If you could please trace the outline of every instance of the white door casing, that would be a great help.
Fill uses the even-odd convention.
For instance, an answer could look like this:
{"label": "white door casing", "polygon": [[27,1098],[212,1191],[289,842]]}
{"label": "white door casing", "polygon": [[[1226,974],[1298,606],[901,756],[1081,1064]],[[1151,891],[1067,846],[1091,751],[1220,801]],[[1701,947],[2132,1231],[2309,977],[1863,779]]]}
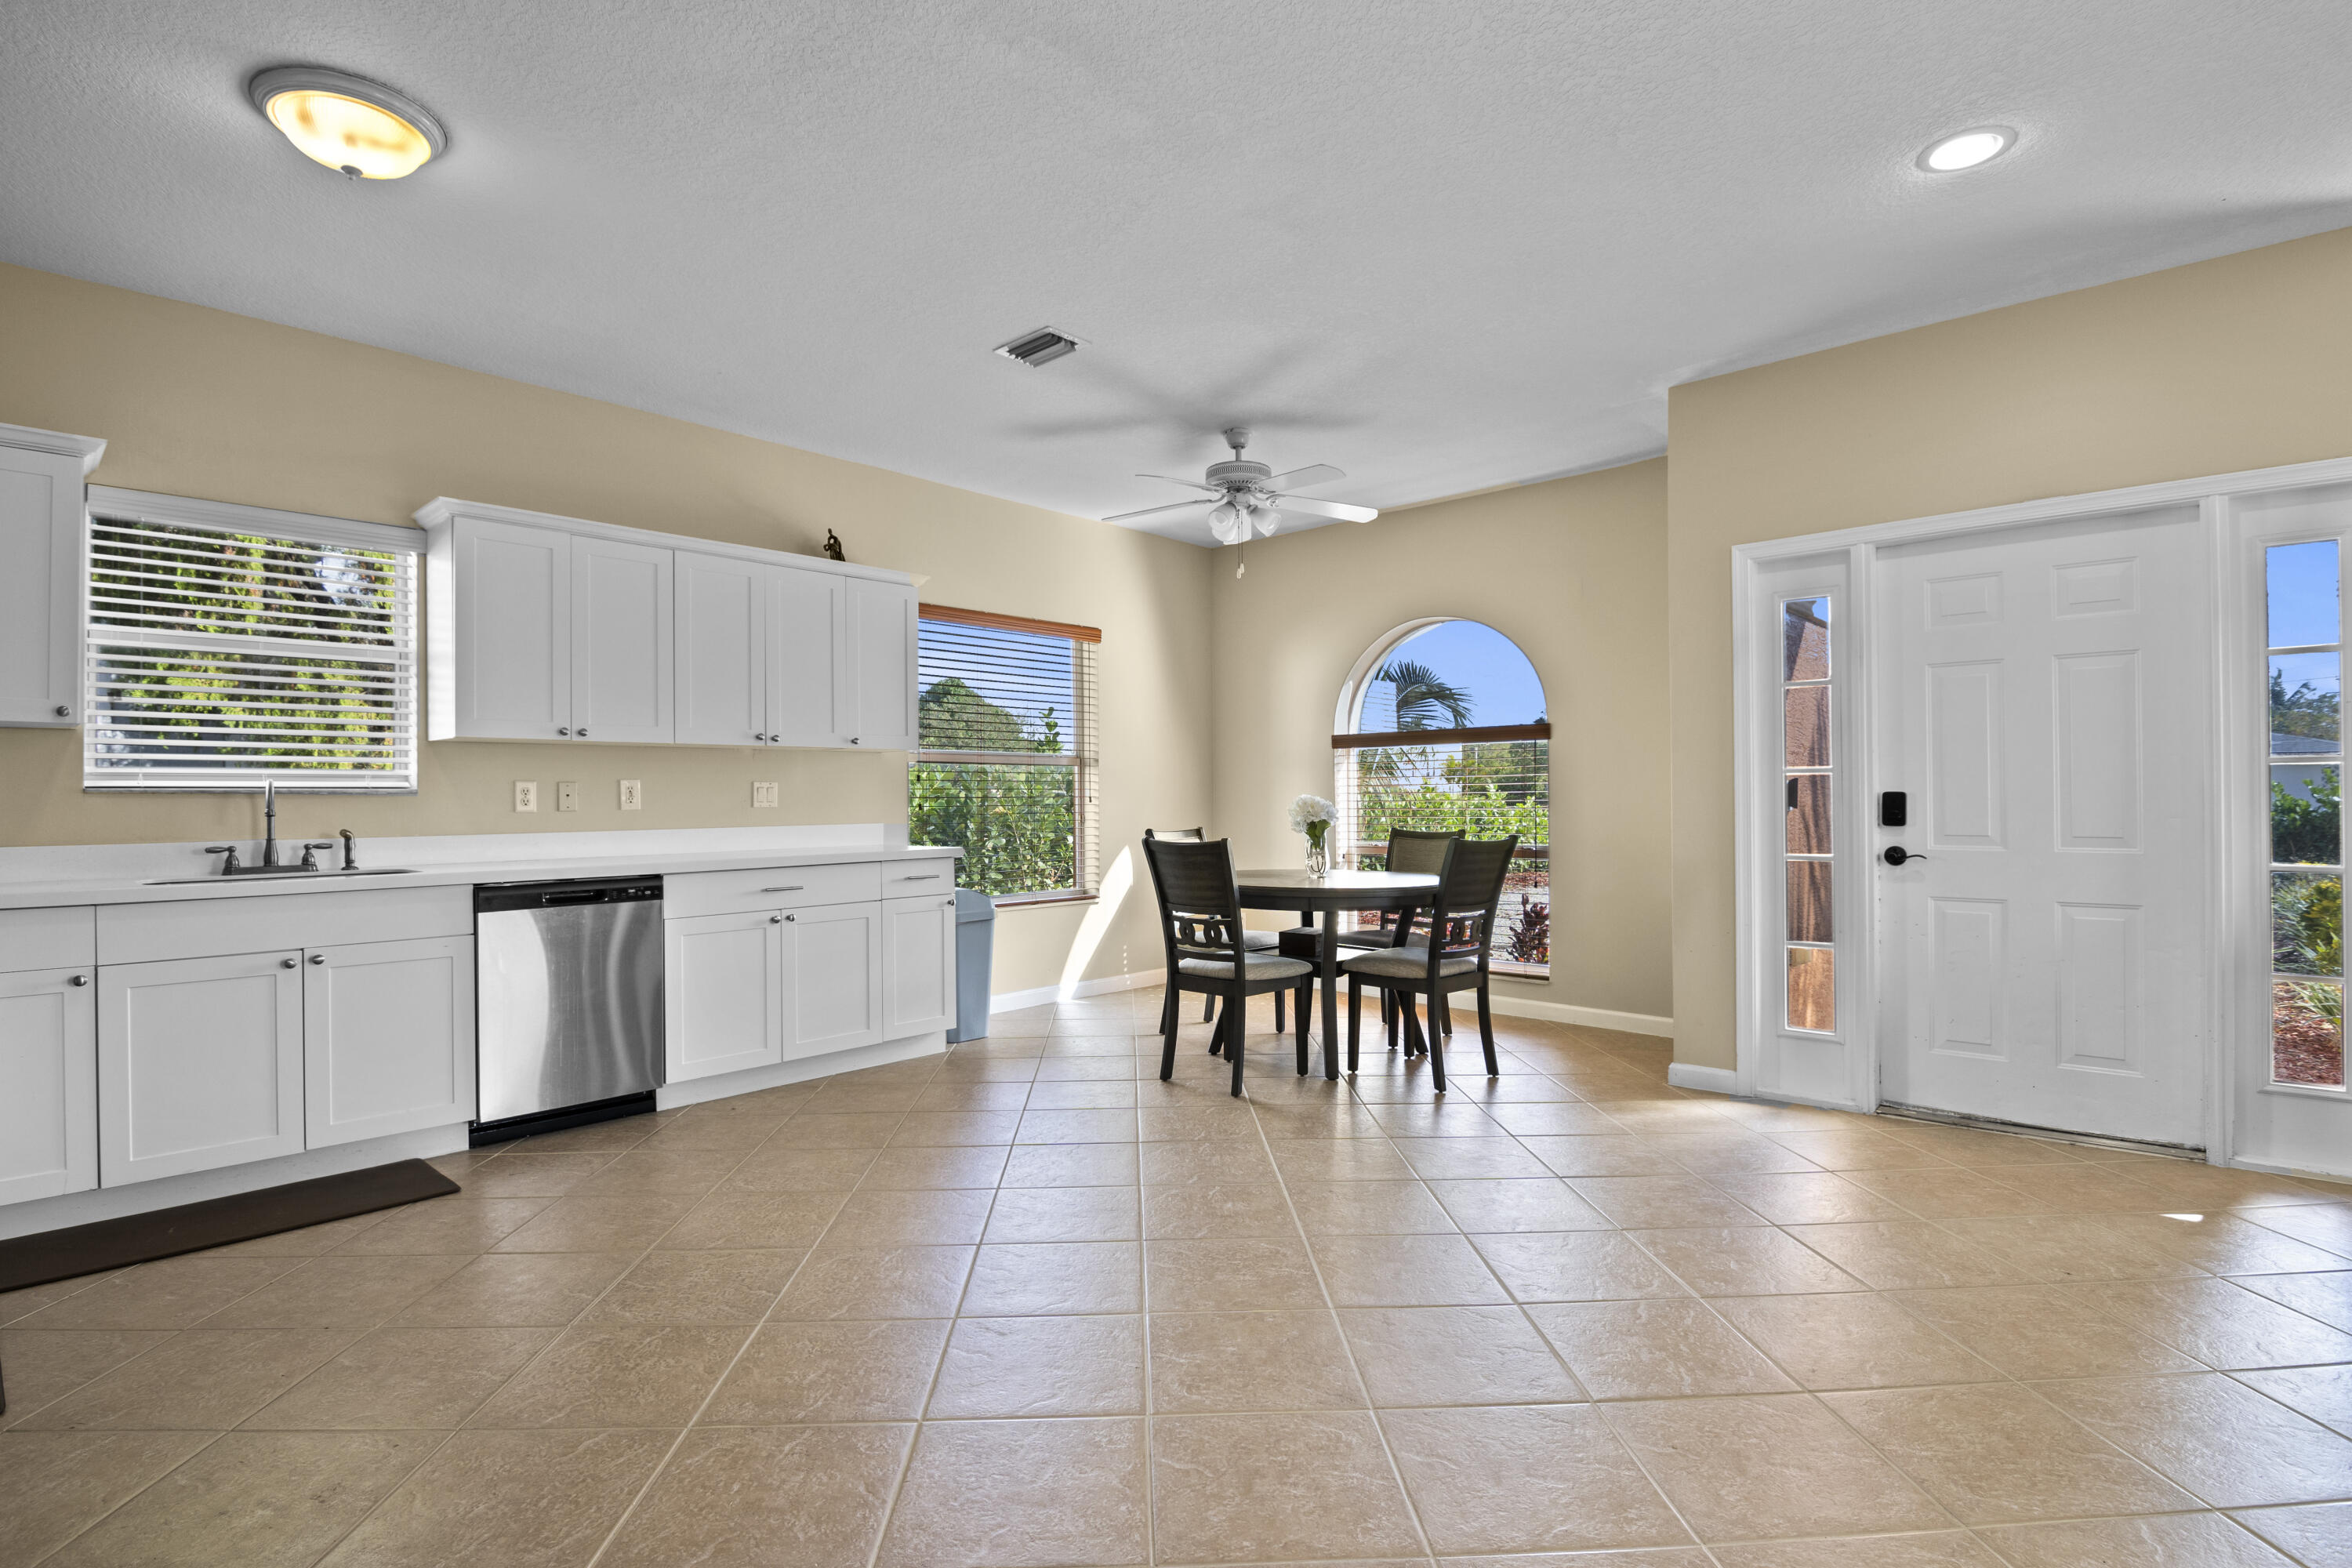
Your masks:
{"label": "white door casing", "polygon": [[2179,505],[2144,514],[2009,530],[1883,550],[1876,563],[1877,648],[1874,770],[1878,788],[1907,795],[1909,825],[1871,833],[1872,852],[1897,843],[1916,858],[1897,868],[1877,861],[1880,1096],[1890,1102],[2009,1122],[2176,1146],[2201,1147],[2209,947],[2204,891],[2212,812],[2205,769],[2212,740],[2202,541],[2196,507]]}
{"label": "white door casing", "polygon": [[476,1116],[475,974],[473,938],[454,936],[334,946],[307,951],[302,973],[305,1139],[310,1148],[468,1121]]}
{"label": "white door casing", "polygon": [[8,1087],[0,1099],[0,1205],[95,1188],[98,1184],[96,994],[90,966],[0,973],[0,1083]]}

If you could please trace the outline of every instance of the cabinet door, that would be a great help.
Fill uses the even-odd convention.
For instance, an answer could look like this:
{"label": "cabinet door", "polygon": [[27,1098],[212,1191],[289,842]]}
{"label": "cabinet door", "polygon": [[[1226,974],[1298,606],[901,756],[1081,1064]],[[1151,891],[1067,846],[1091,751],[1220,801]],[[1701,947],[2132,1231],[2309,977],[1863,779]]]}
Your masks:
{"label": "cabinet door", "polygon": [[458,523],[455,544],[457,613],[455,735],[464,737],[554,740],[568,732],[572,721],[572,538],[554,530],[467,520]]}
{"label": "cabinet door", "polygon": [[953,1026],[956,1003],[956,911],[952,893],[885,900],[882,906],[882,958],[884,1038],[895,1039]]}
{"label": "cabinet door", "polygon": [[98,1184],[96,1002],[88,967],[0,973],[0,1205],[94,1188]]}
{"label": "cabinet door", "polygon": [[473,940],[467,936],[332,946],[308,952],[302,973],[305,1134],[310,1148],[468,1121],[475,1114],[475,1027]]}
{"label": "cabinet door", "polygon": [[100,1185],[111,1186],[296,1152],[303,1149],[302,960],[297,952],[274,952],[99,967],[99,1108]]}
{"label": "cabinet door", "polygon": [[574,738],[640,743],[673,741],[672,551],[584,536],[572,540],[572,725]]}
{"label": "cabinet door", "polygon": [[81,700],[78,685],[84,491],[79,458],[0,447],[0,724],[56,727],[77,723]]}
{"label": "cabinet door", "polygon": [[851,742],[867,748],[912,749],[917,730],[918,605],[913,586],[852,578],[846,584],[853,702],[849,715]]}
{"label": "cabinet door", "polygon": [[776,1063],[783,1059],[782,971],[782,921],[778,911],[753,910],[665,921],[665,1081],[672,1083]]}
{"label": "cabinet door", "polygon": [[851,695],[844,580],[832,574],[779,566],[771,573],[768,678],[770,731],[781,744],[809,747],[840,746],[848,743]]}
{"label": "cabinet door", "polygon": [[782,1047],[785,1060],[871,1044],[882,1038],[881,904],[870,902],[817,907],[787,911],[783,915],[783,1008],[789,1029]]}
{"label": "cabinet door", "polygon": [[772,569],[758,563],[679,551],[674,559],[676,741],[689,744],[743,745],[763,742],[769,734],[768,626],[772,613]]}

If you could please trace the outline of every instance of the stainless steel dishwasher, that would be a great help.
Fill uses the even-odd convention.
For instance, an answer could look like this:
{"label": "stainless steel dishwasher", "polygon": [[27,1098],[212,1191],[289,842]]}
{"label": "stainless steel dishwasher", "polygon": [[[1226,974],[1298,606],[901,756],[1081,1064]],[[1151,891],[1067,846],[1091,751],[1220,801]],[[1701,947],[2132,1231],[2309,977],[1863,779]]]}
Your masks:
{"label": "stainless steel dishwasher", "polygon": [[662,881],[651,877],[478,885],[477,892],[478,1114],[470,1138],[475,1146],[650,1110],[664,1072]]}

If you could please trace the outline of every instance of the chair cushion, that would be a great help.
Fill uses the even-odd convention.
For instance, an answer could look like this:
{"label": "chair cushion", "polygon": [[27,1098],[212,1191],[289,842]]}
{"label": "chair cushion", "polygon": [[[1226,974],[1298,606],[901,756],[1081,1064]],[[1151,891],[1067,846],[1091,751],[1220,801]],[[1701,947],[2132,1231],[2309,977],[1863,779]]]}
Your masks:
{"label": "chair cushion", "polygon": [[1243,942],[1245,949],[1252,952],[1271,951],[1276,948],[1280,940],[1279,932],[1248,930],[1244,932]]}
{"label": "chair cushion", "polygon": [[[1313,973],[1313,965],[1304,961],[1244,952],[1244,982],[1252,983],[1303,976]],[[1198,977],[1225,980],[1232,979],[1233,968],[1230,963],[1213,960],[1188,958],[1180,960],[1179,968],[1182,973]]]}
{"label": "chair cushion", "polygon": [[[1363,976],[1406,979],[1426,978],[1430,952],[1424,945],[1380,951],[1344,960],[1339,966],[1341,972]],[[1477,966],[1475,957],[1443,958],[1439,970],[1441,976],[1452,976],[1474,972]]]}

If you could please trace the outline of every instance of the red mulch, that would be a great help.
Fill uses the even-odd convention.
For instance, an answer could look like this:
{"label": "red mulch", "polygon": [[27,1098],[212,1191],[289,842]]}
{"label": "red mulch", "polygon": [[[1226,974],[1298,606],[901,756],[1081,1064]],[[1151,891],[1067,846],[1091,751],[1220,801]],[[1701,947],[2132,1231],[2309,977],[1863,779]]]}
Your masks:
{"label": "red mulch", "polygon": [[2276,1008],[2273,1030],[2273,1081],[2335,1087],[2344,1084],[2344,1052],[2340,1033],[2332,1022],[2281,998]]}

